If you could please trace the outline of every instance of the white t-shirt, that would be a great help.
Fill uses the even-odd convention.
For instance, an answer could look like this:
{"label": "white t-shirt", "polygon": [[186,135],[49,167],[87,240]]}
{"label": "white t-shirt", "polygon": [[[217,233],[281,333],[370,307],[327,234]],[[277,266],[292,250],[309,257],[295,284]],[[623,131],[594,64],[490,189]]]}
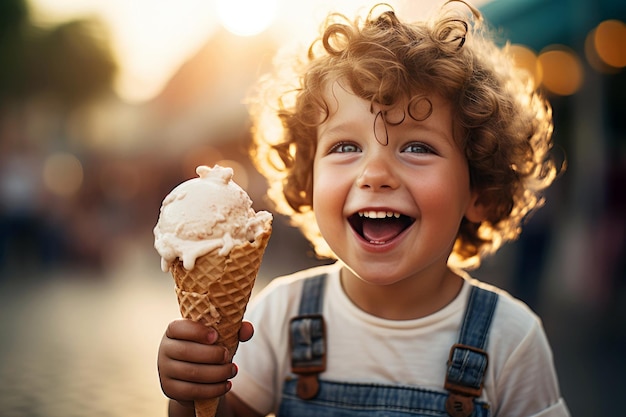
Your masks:
{"label": "white t-shirt", "polygon": [[530,416],[553,417],[570,416],[567,408],[560,395],[551,351],[539,318],[524,304],[503,291],[473,279],[462,272],[465,282],[459,295],[444,308],[424,318],[400,321],[388,320],[373,316],[361,310],[351,302],[342,289],[339,277],[340,263],[307,270],[271,281],[251,302],[245,317],[255,325],[255,335],[251,340],[240,345],[234,361],[240,369],[233,382],[233,392],[250,406],[262,414],[276,412],[280,403],[283,382],[290,373],[290,360],[288,348],[288,320],[298,315],[303,278],[325,272],[329,274],[324,294],[323,315],[325,319],[328,351],[326,372],[320,375],[321,379],[338,381],[411,385],[444,392],[443,387],[450,348],[457,340],[471,285],[476,285],[497,291],[500,295],[492,323],[487,348],[489,359],[481,400],[490,403],[493,416]]}

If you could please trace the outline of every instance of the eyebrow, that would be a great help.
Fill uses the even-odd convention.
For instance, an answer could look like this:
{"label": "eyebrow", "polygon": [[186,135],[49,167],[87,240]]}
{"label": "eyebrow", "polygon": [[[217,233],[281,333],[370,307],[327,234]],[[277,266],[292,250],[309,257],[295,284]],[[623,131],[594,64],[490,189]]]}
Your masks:
{"label": "eyebrow", "polygon": [[448,133],[437,126],[427,126],[423,125],[423,122],[414,121],[417,123],[421,129],[434,134],[441,137],[445,139],[451,139],[454,143],[454,139],[453,135],[449,135]]}
{"label": "eyebrow", "polygon": [[338,123],[326,122],[319,125],[317,133],[318,138],[322,135],[331,135],[345,133],[349,133],[360,126],[362,124],[355,121],[343,121],[345,122]]}

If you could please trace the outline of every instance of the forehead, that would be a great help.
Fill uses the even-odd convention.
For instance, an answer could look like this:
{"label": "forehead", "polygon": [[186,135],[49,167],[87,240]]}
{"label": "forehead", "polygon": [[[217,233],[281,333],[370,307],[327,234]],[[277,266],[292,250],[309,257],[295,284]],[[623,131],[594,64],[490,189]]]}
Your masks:
{"label": "forehead", "polygon": [[453,119],[451,102],[436,94],[429,94],[417,95],[400,99],[392,105],[385,106],[360,97],[340,83],[335,83],[327,86],[324,97],[328,111],[323,117],[317,131],[318,140],[323,137],[330,138],[347,135],[352,136],[360,133],[366,135],[373,133],[377,141],[382,144],[387,144],[391,135],[396,138],[418,137],[424,134],[432,134],[455,147],[459,146]]}
{"label": "forehead", "polygon": [[328,112],[322,123],[328,122],[332,119],[351,116],[366,112],[374,117],[379,114],[383,114],[386,121],[391,125],[418,123],[427,121],[435,111],[439,114],[443,113],[451,119],[452,106],[450,101],[435,92],[418,92],[414,94],[394,98],[392,104],[384,104],[377,102],[369,97],[362,97],[353,92],[346,82],[338,80],[326,83],[323,90],[323,98]]}
{"label": "forehead", "polygon": [[412,92],[396,97],[385,97],[385,100],[378,100],[374,93],[370,92],[359,94],[354,92],[347,81],[340,79],[325,82],[322,91],[322,96],[331,113],[338,111],[341,104],[348,101],[358,100],[362,100],[367,103],[367,108],[373,112],[383,111],[389,113],[400,112],[409,109],[416,119],[425,118],[425,114],[429,109],[437,104],[438,107],[450,107],[451,102],[434,90],[430,91],[425,90]]}

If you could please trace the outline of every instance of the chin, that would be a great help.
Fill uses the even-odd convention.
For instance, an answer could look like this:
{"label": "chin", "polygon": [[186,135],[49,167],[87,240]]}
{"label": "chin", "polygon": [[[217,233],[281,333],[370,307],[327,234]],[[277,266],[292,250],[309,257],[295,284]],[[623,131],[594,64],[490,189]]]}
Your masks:
{"label": "chin", "polygon": [[366,267],[356,268],[352,268],[344,262],[340,260],[348,271],[351,274],[360,280],[368,284],[376,286],[384,286],[396,284],[398,282],[403,280],[403,277],[394,277],[390,272],[389,265],[381,265],[378,267],[372,267],[371,264]]}

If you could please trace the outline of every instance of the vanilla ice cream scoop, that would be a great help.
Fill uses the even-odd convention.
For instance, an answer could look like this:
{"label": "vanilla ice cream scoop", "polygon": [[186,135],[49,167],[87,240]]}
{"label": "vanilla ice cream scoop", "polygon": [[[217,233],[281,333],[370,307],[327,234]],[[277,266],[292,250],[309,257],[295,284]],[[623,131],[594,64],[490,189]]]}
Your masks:
{"label": "vanilla ice cream scoop", "polygon": [[188,270],[193,269],[197,258],[215,250],[219,256],[227,256],[234,246],[253,241],[266,230],[272,219],[272,215],[266,211],[255,212],[252,206],[252,201],[246,192],[232,180],[233,169],[216,165],[212,168],[205,166],[197,167],[196,172],[199,177],[188,180],[175,187],[163,200],[158,221],[154,229],[155,248],[161,256],[161,266],[164,272],[168,271],[175,258],[182,260],[184,268]]}

